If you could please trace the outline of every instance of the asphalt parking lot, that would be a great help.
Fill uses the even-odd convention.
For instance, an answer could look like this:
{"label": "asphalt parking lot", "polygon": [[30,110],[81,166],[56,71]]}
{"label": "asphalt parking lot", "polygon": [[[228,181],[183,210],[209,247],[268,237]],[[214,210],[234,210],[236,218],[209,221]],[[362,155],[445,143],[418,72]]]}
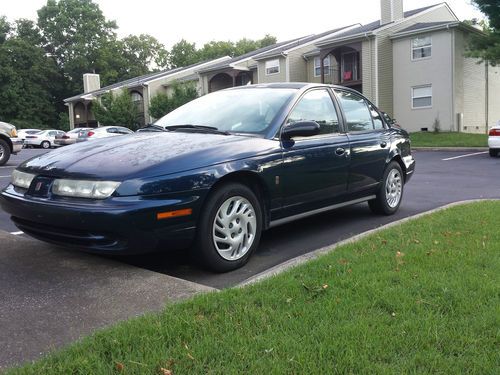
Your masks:
{"label": "asphalt parking lot", "polygon": [[[261,246],[244,268],[225,274],[212,274],[191,264],[183,252],[158,254],[110,259],[52,246],[29,238],[16,228],[5,213],[0,211],[0,331],[0,368],[35,358],[51,349],[68,343],[96,329],[144,312],[160,309],[164,304],[188,297],[200,291],[230,287],[285,261],[399,219],[411,216],[453,202],[471,199],[490,198],[500,199],[500,158],[490,158],[487,152],[458,152],[414,151],[417,164],[415,175],[406,187],[402,204],[396,216],[386,217],[372,215],[365,203],[348,207],[274,228],[263,235]],[[0,189],[8,184],[12,170],[22,161],[47,151],[26,149],[11,159],[7,165],[0,168]]]}

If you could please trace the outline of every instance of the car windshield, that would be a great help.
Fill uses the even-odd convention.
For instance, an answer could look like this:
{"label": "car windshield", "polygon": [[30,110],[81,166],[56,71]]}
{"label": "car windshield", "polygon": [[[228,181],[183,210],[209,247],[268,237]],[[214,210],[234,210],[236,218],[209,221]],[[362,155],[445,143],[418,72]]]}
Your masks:
{"label": "car windshield", "polygon": [[167,128],[172,125],[178,129],[178,125],[205,126],[211,127],[219,131],[239,133],[262,134],[266,132],[276,116],[280,111],[290,100],[296,92],[296,89],[274,88],[246,88],[244,89],[221,91],[204,96],[186,104],[171,112],[159,120],[154,124]]}

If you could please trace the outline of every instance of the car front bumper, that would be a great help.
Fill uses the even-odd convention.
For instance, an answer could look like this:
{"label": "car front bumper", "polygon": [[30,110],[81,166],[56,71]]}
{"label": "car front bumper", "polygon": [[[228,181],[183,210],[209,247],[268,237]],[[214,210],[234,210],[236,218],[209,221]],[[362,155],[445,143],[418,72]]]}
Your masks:
{"label": "car front bumper", "polygon": [[[137,254],[163,250],[184,248],[190,246],[195,234],[196,215],[199,210],[199,196],[187,196],[176,199],[148,199],[139,196],[129,197],[115,197],[100,201],[77,199],[55,199],[31,197],[9,184],[0,195],[0,206],[6,211],[19,229],[31,236],[41,240],[59,245],[79,248],[91,252],[113,254]],[[157,220],[157,213],[188,208],[193,208],[193,214],[189,216]]]}
{"label": "car front bumper", "polygon": [[22,150],[24,143],[22,139],[16,138],[11,138],[12,146],[13,144],[13,149],[12,154],[16,154],[20,152]]}

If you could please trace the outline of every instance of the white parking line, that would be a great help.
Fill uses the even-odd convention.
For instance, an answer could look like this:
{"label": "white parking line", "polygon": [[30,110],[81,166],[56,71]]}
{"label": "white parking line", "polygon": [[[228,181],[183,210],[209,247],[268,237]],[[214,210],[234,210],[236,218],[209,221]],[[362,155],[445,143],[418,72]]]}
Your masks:
{"label": "white parking line", "polygon": [[18,232],[10,232],[10,234],[18,236],[17,235],[25,234],[23,233],[25,232],[20,231],[16,231]]}
{"label": "white parking line", "polygon": [[454,157],[442,159],[444,161],[454,160],[456,159],[468,157],[473,156],[475,156],[488,153],[488,151],[483,151],[485,152],[480,152],[468,154]]}
{"label": "white parking line", "polygon": [[0,176],[0,178],[7,178],[12,176],[8,175],[6,176]]}
{"label": "white parking line", "polygon": [[15,166],[1,166],[0,169],[15,168],[17,167]]}

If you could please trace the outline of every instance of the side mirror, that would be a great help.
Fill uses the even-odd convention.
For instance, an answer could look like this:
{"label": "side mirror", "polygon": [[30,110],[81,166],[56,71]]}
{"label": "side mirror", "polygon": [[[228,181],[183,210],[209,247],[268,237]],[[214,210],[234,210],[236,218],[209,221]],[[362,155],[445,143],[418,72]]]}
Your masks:
{"label": "side mirror", "polygon": [[317,135],[320,133],[320,126],[317,122],[313,121],[301,121],[289,125],[284,127],[281,134],[282,135],[282,139],[287,140],[291,139],[295,137],[307,137]]}

